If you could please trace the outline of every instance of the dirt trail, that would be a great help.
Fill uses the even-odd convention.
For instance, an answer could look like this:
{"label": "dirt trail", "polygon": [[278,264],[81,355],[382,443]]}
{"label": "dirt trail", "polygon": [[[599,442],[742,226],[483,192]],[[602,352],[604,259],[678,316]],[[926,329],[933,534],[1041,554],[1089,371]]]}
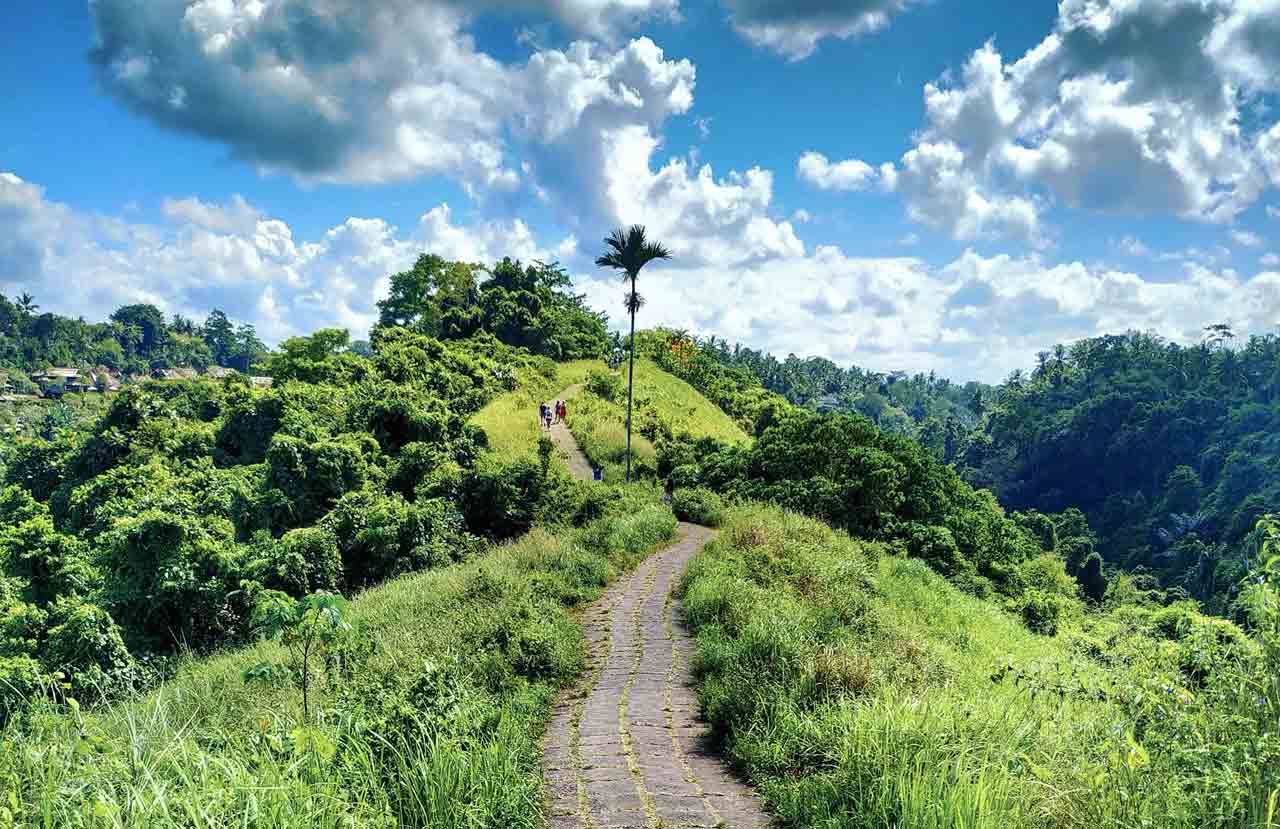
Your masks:
{"label": "dirt trail", "polygon": [[[632,574],[621,579],[583,615],[588,651],[588,671],[576,688],[559,702],[544,740],[544,771],[548,801],[547,822],[551,829],[670,829],[677,827],[731,827],[735,829],[756,829],[772,825],[750,790],[732,777],[705,745],[706,725],[698,721],[698,706],[690,678],[689,658],[694,644],[681,621],[672,590],[692,556],[714,537],[712,529],[681,523],[678,542],[646,559]],[[573,470],[575,454],[585,466],[585,478],[590,480],[590,468],[566,428],[559,426],[561,437],[552,436],[567,452]]]}

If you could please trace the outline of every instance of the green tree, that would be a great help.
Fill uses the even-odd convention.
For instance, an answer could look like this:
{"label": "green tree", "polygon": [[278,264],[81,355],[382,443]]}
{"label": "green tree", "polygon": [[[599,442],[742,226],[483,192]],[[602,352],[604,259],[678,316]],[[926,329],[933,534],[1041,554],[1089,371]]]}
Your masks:
{"label": "green tree", "polygon": [[422,254],[411,269],[392,275],[389,296],[377,304],[379,309],[379,327],[409,327],[433,337],[466,336],[474,330],[466,321],[468,310],[474,308],[477,298],[476,265],[449,261],[433,254]]}
{"label": "green tree", "polygon": [[628,382],[627,435],[627,451],[626,480],[630,482],[632,461],[631,451],[633,411],[635,339],[636,315],[643,301],[636,289],[637,278],[642,269],[652,261],[671,259],[671,253],[659,243],[648,241],[644,226],[634,225],[627,229],[619,228],[603,241],[608,250],[596,260],[596,266],[622,271],[624,280],[629,281],[629,292],[627,296],[627,306],[631,321],[631,335]]}

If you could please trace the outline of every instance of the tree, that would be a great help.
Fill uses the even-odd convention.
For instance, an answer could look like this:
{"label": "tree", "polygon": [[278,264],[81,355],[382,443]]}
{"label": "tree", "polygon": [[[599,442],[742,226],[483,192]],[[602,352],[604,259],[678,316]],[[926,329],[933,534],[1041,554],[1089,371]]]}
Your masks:
{"label": "tree", "polygon": [[450,262],[437,255],[423,253],[416,261],[412,269],[392,275],[390,291],[387,298],[378,302],[380,327],[404,326],[412,328],[433,337],[447,336],[453,332],[446,330],[457,326],[454,316],[461,310],[469,308],[475,305],[477,287],[475,275],[480,266],[459,262]]}
{"label": "tree", "polygon": [[17,303],[18,308],[24,315],[31,316],[39,309],[39,305],[35,301],[34,296],[29,293],[24,291],[19,297]]}
{"label": "tree", "polygon": [[[137,345],[137,353],[148,359],[165,344],[168,332],[163,314],[155,305],[145,304],[134,304],[119,308],[111,316],[111,321],[120,323],[125,327],[135,326],[140,335]],[[129,344],[122,341],[127,353],[131,353]]]}
{"label": "tree", "polygon": [[643,301],[636,289],[637,278],[641,270],[652,261],[671,259],[671,253],[658,242],[648,242],[644,226],[634,225],[628,229],[618,228],[604,241],[608,251],[596,260],[596,266],[622,271],[624,280],[628,281],[630,289],[627,296],[627,308],[631,318],[631,334],[629,362],[627,424],[627,457],[626,480],[630,481],[631,476],[632,454],[631,450],[632,438],[635,342],[636,315]]}

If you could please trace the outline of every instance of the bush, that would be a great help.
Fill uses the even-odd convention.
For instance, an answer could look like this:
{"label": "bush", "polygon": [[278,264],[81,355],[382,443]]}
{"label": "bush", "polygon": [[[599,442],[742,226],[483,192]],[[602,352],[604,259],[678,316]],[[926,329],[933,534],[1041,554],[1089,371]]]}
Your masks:
{"label": "bush", "polygon": [[1047,636],[1053,636],[1057,634],[1059,622],[1064,610],[1062,597],[1034,588],[1026,591],[1020,601],[1019,614],[1029,630]]}
{"label": "bush", "polygon": [[622,379],[617,373],[610,371],[597,371],[590,373],[585,385],[587,391],[605,400],[612,402],[618,402],[623,395],[625,388]]}
{"label": "bush", "polygon": [[14,656],[12,657],[0,657],[0,726],[3,726],[26,711],[32,702],[50,687],[51,681],[42,673],[39,662],[28,656]]}
{"label": "bush", "polygon": [[696,488],[694,489],[676,489],[672,496],[672,510],[680,520],[715,528],[722,526],[724,519],[724,503],[722,497],[709,490]]}
{"label": "bush", "polygon": [[50,615],[51,626],[42,650],[43,661],[50,671],[61,672],[70,677],[72,692],[79,694],[86,692],[107,695],[111,693],[116,679],[126,674],[132,666],[132,660],[123,640],[121,632],[108,613],[95,605],[66,602],[55,606]]}

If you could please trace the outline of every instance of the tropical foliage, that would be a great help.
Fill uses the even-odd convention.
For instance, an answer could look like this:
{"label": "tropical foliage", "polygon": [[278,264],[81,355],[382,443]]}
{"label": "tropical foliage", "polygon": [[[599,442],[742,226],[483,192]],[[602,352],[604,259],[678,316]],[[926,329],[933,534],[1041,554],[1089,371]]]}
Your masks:
{"label": "tropical foliage", "polygon": [[720,539],[694,559],[684,583],[685,615],[698,632],[697,672],[701,702],[729,758],[755,783],[786,826],[802,827],[1160,827],[1270,829],[1280,814],[1280,756],[1276,568],[1274,560],[1248,605],[1258,619],[1254,637],[1185,605],[1161,606],[1136,596],[1084,615],[1075,606],[1059,620],[1057,638],[1040,636],[994,605],[957,591],[919,561],[902,557],[894,546],[854,540],[810,519],[755,506],[734,510]]}
{"label": "tropical foliage", "polygon": [[1225,327],[1214,327],[1201,345],[1186,348],[1143,333],[1086,340],[1042,354],[1034,372],[1012,376],[1000,389],[982,423],[954,460],[965,478],[992,489],[1008,508],[1056,513],[1074,507],[1082,511],[1093,531],[1092,544],[1110,566],[1147,574],[1159,586],[1198,599],[1218,613],[1229,613],[1250,551],[1249,536],[1261,516],[1280,509],[1280,340],[1269,334],[1236,344]]}

